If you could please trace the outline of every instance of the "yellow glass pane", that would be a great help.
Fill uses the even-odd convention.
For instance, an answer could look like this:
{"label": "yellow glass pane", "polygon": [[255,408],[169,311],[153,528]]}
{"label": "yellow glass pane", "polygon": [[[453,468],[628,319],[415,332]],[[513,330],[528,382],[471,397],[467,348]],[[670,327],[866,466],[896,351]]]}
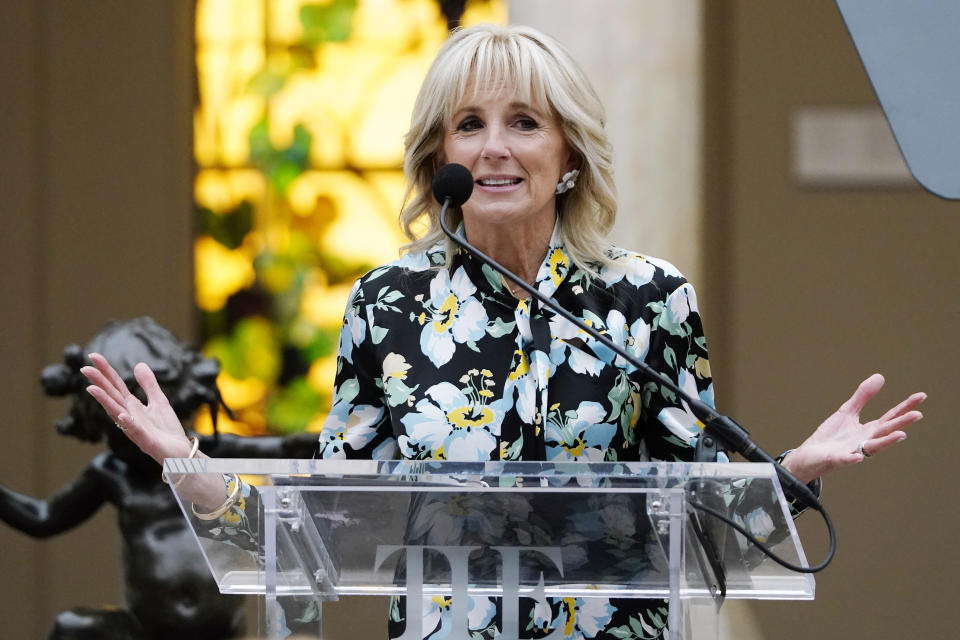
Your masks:
{"label": "yellow glass pane", "polygon": [[[318,326],[330,328],[338,328],[341,324],[343,314],[352,285],[346,284],[330,287],[317,283],[310,283],[305,287],[301,302],[300,312],[305,320]],[[330,388],[319,388],[320,391],[326,391]]]}
{"label": "yellow glass pane", "polygon": [[[197,306],[205,313],[205,326],[221,327],[223,332],[207,336],[206,351],[220,356],[225,367],[220,382],[225,400],[235,411],[235,421],[221,414],[220,431],[249,435],[272,433],[270,425],[319,431],[325,418],[336,369],[335,354],[343,310],[354,278],[370,267],[395,259],[405,241],[397,220],[406,189],[402,173],[402,143],[418,87],[448,30],[437,0],[358,0],[356,5],[338,0],[197,0],[196,49],[198,103],[194,114],[195,200],[203,215],[210,235],[198,235],[195,244]],[[506,21],[506,0],[468,1],[463,23]],[[298,373],[284,389],[274,383],[291,354]],[[236,318],[237,309],[252,303],[260,314]],[[197,428],[210,432],[210,418],[200,415]],[[225,306],[233,295],[240,305]]]}
{"label": "yellow glass pane", "polygon": [[304,214],[312,210],[318,199],[323,198],[331,202],[336,212],[336,217],[327,229],[324,237],[318,240],[318,246],[326,254],[349,263],[374,265],[396,257],[398,248],[404,241],[396,221],[397,213],[386,206],[376,189],[359,175],[346,171],[305,172],[292,184],[288,193],[290,205],[293,210]]}
{"label": "yellow glass pane", "polygon": [[461,17],[461,23],[464,27],[483,23],[502,24],[507,24],[508,20],[508,9],[507,2],[498,0],[470,0],[467,4],[464,13]]}
{"label": "yellow glass pane", "polygon": [[[286,44],[291,45],[296,43],[301,39],[303,30],[299,18],[300,7],[308,3],[303,0],[273,0],[268,3],[269,29],[268,37],[273,44]],[[313,3],[318,3],[314,0]]]}
{"label": "yellow glass pane", "polygon": [[435,52],[423,54],[404,56],[385,64],[383,69],[384,79],[372,87],[368,97],[357,110],[356,119],[350,128],[349,155],[351,164],[373,168],[403,166],[403,135],[409,127],[410,119],[419,86],[425,76]]}
{"label": "yellow glass pane", "polygon": [[266,189],[266,182],[262,173],[253,169],[243,169],[226,171],[211,169],[203,169],[197,172],[194,188],[194,198],[197,205],[209,209],[215,213],[224,213],[233,210],[245,201],[253,203],[261,202],[264,197]]}
{"label": "yellow glass pane", "polygon": [[234,43],[245,40],[262,40],[264,33],[264,0],[197,0],[195,14],[195,31],[198,44],[217,43]]}
{"label": "yellow glass pane", "polygon": [[245,249],[229,250],[209,236],[200,236],[194,244],[195,260],[196,301],[200,308],[207,311],[214,311],[222,308],[229,296],[251,285],[255,276],[251,257]]}
{"label": "yellow glass pane", "polygon": [[447,36],[446,21],[436,0],[368,0],[359,3],[354,19],[351,39],[366,46],[399,50],[417,46],[418,42],[441,43]]}

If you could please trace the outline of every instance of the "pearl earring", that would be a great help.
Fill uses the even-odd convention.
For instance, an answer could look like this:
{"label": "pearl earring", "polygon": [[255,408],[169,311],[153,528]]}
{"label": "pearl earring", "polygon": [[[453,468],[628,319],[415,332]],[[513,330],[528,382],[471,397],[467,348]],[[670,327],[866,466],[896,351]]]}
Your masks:
{"label": "pearl earring", "polygon": [[575,169],[563,175],[557,185],[555,194],[558,195],[562,194],[574,188],[578,176],[579,176],[580,171]]}

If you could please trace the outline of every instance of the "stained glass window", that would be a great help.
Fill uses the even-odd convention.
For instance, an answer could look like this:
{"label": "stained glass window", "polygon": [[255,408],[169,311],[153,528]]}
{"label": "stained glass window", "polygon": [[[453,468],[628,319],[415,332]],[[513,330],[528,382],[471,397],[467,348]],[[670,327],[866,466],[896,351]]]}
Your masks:
{"label": "stained glass window", "polygon": [[[194,118],[195,198],[198,225],[195,241],[195,295],[202,321],[203,351],[221,359],[220,388],[236,419],[220,416],[220,431],[251,435],[319,430],[330,404],[340,321],[353,280],[372,266],[395,258],[404,239],[396,223],[403,195],[402,139],[419,85],[451,23],[506,22],[506,0],[324,0],[198,0],[196,7],[196,57],[198,100]],[[197,429],[210,432],[209,418],[201,418]]]}

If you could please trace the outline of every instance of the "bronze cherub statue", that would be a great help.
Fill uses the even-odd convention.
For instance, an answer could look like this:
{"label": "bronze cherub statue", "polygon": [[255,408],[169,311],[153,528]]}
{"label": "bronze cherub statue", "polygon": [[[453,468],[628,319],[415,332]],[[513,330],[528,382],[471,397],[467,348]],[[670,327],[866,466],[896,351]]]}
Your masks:
{"label": "bronze cherub statue", "polygon": [[[220,595],[170,488],[161,481],[160,468],[125,437],[85,391],[87,381],[78,370],[88,362],[84,354],[95,351],[108,357],[131,390],[138,389],[132,373],[136,362],[146,362],[153,370],[179,418],[186,425],[196,410],[206,404],[215,415],[221,400],[216,384],[220,364],[181,342],[150,318],[111,323],[83,348],[72,344],[64,350],[64,362],[47,366],[41,376],[46,395],[73,397],[69,415],[56,423],[57,432],[95,443],[106,437],[108,449],[94,456],[73,480],[48,499],[38,499],[14,491],[0,483],[0,519],[27,535],[42,538],[66,532],[84,522],[107,503],[116,507],[122,542],[126,608],[78,608],[59,614],[48,637],[57,640],[84,638],[139,640],[203,637],[208,640],[236,638],[243,632],[243,599]],[[316,435],[302,434],[290,437],[246,438],[215,434],[201,438],[201,448],[209,455],[220,457],[311,457],[316,448]]]}

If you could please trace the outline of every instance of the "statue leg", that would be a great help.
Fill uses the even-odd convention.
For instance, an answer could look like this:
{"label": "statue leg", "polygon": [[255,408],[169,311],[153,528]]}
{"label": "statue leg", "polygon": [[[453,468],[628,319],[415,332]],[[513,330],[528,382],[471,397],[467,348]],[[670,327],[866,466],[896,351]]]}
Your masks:
{"label": "statue leg", "polygon": [[48,640],[144,640],[145,636],[140,625],[128,611],[117,608],[95,608],[81,607],[60,613],[56,618],[48,636]]}

